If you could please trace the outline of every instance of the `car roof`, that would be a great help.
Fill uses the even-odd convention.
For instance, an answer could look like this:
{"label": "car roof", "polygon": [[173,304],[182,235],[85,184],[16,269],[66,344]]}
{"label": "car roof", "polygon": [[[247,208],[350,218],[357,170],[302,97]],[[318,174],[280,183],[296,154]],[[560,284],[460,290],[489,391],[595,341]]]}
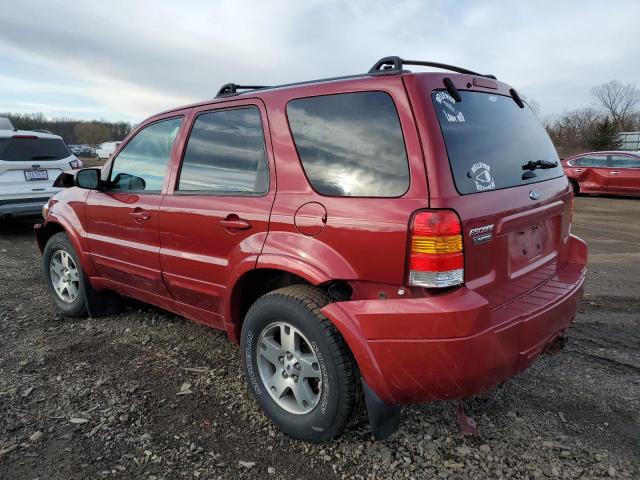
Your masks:
{"label": "car roof", "polygon": [[62,140],[61,136],[49,133],[39,132],[41,131],[16,130],[0,130],[0,138],[10,138],[16,136],[34,136],[43,139],[58,139]]}
{"label": "car roof", "polygon": [[583,156],[592,155],[612,155],[623,154],[635,156],[640,156],[640,151],[615,150],[611,150],[609,151],[593,151],[585,152],[577,154],[564,158],[564,160],[567,160]]}

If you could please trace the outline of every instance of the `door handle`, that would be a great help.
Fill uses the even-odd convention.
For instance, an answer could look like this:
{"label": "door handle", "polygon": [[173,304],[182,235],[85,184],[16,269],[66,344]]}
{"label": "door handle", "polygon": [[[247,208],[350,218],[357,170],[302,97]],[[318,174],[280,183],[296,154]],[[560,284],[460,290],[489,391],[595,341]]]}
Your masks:
{"label": "door handle", "polygon": [[576,172],[581,172],[584,170],[580,168],[574,168],[573,171]]}
{"label": "door handle", "polygon": [[619,171],[610,171],[609,173],[613,175],[616,175],[620,173]]}
{"label": "door handle", "polygon": [[251,228],[251,224],[247,221],[240,218],[236,214],[231,214],[226,217],[226,219],[220,220],[219,223],[222,227],[232,230],[246,230]]}
{"label": "door handle", "polygon": [[137,210],[137,209],[132,212],[130,212],[130,215],[134,220],[139,221],[145,221],[150,219],[150,214],[147,212],[143,210]]}

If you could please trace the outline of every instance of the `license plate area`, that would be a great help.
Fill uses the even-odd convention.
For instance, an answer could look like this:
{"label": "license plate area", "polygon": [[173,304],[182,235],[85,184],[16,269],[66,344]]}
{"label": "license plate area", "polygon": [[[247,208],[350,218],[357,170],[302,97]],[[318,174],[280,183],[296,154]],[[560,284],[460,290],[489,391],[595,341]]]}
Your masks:
{"label": "license plate area", "polygon": [[48,180],[48,171],[41,169],[32,169],[28,170],[24,170],[24,175],[26,180],[29,181]]}
{"label": "license plate area", "polygon": [[527,268],[538,260],[543,258],[553,251],[553,234],[548,221],[509,233],[509,270],[512,275],[523,269]]}

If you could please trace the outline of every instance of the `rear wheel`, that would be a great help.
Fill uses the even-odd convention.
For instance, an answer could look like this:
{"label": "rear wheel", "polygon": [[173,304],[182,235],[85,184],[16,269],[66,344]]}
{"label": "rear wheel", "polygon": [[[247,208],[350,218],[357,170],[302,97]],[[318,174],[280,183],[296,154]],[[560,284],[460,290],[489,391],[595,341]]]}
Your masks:
{"label": "rear wheel", "polygon": [[574,195],[575,196],[579,195],[580,193],[580,188],[578,182],[572,181],[570,181],[570,183],[572,187]]}
{"label": "rear wheel", "polygon": [[352,418],[360,391],[356,366],[351,354],[336,328],[319,310],[331,301],[323,291],[307,285],[296,285],[283,288],[267,294],[256,301],[247,314],[242,331],[241,342],[245,375],[249,388],[263,411],[275,424],[290,436],[309,441],[326,441],[339,436]]}

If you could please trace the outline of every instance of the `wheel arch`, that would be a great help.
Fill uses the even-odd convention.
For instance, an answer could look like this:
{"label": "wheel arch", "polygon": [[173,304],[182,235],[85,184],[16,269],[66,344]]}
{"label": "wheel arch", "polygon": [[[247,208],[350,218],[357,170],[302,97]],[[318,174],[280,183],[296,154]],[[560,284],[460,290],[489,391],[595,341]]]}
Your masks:
{"label": "wheel arch", "polygon": [[50,215],[45,224],[35,226],[37,243],[42,253],[49,239],[54,235],[60,233],[65,233],[68,237],[79,258],[83,270],[88,277],[97,275],[94,268],[88,253],[84,247],[83,239],[78,231],[70,226],[63,218]]}
{"label": "wheel arch", "polygon": [[245,315],[251,305],[261,296],[274,290],[291,285],[300,284],[309,284],[326,291],[335,284],[345,285],[345,281],[331,275],[320,268],[299,258],[280,254],[263,254],[254,262],[242,264],[232,277],[233,281],[230,284],[224,315],[227,333],[232,341],[239,344],[240,340],[240,334]]}
{"label": "wheel arch", "polygon": [[225,317],[226,329],[231,340],[236,344],[240,344],[240,334],[245,315],[253,303],[262,296],[270,292],[286,286],[298,284],[314,284],[310,278],[306,278],[298,272],[280,268],[263,267],[265,268],[253,268],[242,273],[235,281],[228,297]]}

